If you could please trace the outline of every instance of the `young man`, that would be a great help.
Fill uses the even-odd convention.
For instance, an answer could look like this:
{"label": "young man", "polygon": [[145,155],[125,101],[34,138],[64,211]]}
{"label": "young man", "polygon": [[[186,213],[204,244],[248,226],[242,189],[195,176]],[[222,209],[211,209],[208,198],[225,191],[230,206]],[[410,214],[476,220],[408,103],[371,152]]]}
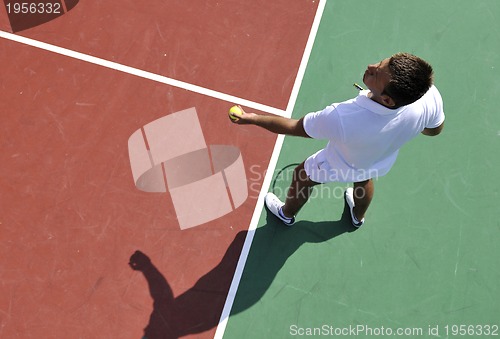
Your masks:
{"label": "young man", "polygon": [[302,137],[328,140],[326,147],[309,157],[295,169],[292,181],[285,202],[281,202],[273,193],[268,193],[265,202],[269,210],[287,225],[292,225],[299,210],[307,201],[313,186],[333,181],[344,182],[353,182],[354,188],[348,188],[345,193],[345,199],[349,207],[353,226],[360,227],[364,222],[364,217],[374,193],[373,179],[387,174],[395,162],[400,148],[407,142],[421,133],[430,136],[438,135],[442,130],[445,117],[441,95],[433,84],[433,69],[428,63],[416,56],[406,53],[398,53],[388,58],[368,66],[362,80],[369,90],[361,90],[356,98],[339,103],[335,103],[318,112],[310,113],[298,120],[275,116],[258,115],[254,113],[243,113],[235,123],[240,124],[254,124],[275,133]]}

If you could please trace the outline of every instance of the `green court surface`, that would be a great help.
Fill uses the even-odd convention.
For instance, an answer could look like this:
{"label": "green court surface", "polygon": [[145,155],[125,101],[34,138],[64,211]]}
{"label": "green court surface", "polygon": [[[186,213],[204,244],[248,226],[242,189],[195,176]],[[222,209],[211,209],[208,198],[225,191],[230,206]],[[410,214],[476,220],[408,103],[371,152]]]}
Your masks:
{"label": "green court surface", "polygon": [[[446,116],[445,128],[442,134],[434,138],[420,136],[405,146],[391,172],[375,183],[375,196],[362,228],[354,232],[344,212],[343,184],[332,184],[319,188],[298,216],[298,222],[291,228],[286,228],[264,210],[261,215],[225,333],[223,338],[284,338],[310,336],[393,337],[450,338],[462,333],[464,337],[479,338],[500,336],[500,271],[498,267],[500,230],[498,206],[500,186],[497,176],[500,166],[500,115],[495,101],[500,89],[500,2],[496,0],[460,1],[456,0],[436,1],[382,0],[365,2],[328,0],[294,112],[294,118],[357,95],[351,83],[360,82],[367,64],[376,62],[398,51],[411,52],[429,61],[435,68],[435,82],[443,97]],[[289,165],[300,162],[325,144],[320,141],[286,137],[275,171],[286,168],[276,179],[275,189],[282,198],[290,178]],[[358,332],[346,332],[355,328]]]}

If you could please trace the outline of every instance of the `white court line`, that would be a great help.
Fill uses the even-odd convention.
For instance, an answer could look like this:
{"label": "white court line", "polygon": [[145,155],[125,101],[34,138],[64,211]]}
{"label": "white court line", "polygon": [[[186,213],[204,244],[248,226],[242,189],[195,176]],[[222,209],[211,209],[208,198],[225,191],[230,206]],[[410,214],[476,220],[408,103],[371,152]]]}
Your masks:
{"label": "white court line", "polygon": [[289,100],[286,110],[288,116],[291,117],[293,112],[298,95],[303,79],[312,50],[319,26],[326,4],[326,0],[319,0],[318,7],[317,11],[305,49],[297,75]]}
{"label": "white court line", "polygon": [[[248,232],[237,265],[230,287],[217,329],[213,339],[222,339],[228,322],[229,317],[236,295],[237,291],[250,250],[251,246],[260,217],[264,207],[264,199],[270,187],[275,171],[284,140],[284,135],[279,135],[272,154],[269,165],[250,224]],[[319,0],[318,7],[304,52],[300,67],[293,88],[291,97],[286,110],[287,116],[291,118],[298,94],[317,33],[327,0]]]}
{"label": "white court line", "polygon": [[237,290],[242,276],[243,270],[247,260],[261,213],[264,207],[264,198],[271,183],[274,175],[275,169],[281,150],[284,140],[285,135],[279,135],[276,142],[270,161],[269,167],[263,182],[262,188],[259,195],[245,240],[237,265],[230,287],[214,338],[215,339],[222,339],[227,325],[228,320],[236,295]]}
{"label": "white court line", "polygon": [[71,50],[39,41],[0,30],[0,37],[12,41],[38,48],[69,57],[129,74],[179,88],[232,103],[234,103],[257,110],[277,115],[284,116],[287,114],[284,110],[251,101],[188,83],[170,78],[146,71],[138,69],[107,60]]}

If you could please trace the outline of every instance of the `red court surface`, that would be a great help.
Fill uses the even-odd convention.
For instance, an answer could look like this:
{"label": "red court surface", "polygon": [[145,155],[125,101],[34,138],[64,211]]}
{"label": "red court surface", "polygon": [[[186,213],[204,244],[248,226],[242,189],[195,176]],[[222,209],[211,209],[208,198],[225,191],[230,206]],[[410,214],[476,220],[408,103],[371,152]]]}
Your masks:
{"label": "red court surface", "polygon": [[[131,0],[118,2],[98,1],[83,1],[62,17],[30,30],[18,32],[24,36],[122,64],[180,80],[276,107],[285,108],[295,79],[295,70],[299,65],[317,6],[316,1],[279,1],[269,2],[261,0],[249,2],[239,1],[205,1],[198,3],[182,1],[149,1],[145,3]],[[0,28],[9,31],[4,23]]]}
{"label": "red court surface", "polygon": [[[253,127],[233,127],[225,114],[231,103],[0,38],[1,79],[0,177],[0,338],[174,338],[188,336],[199,338],[213,337],[276,139],[274,135]],[[315,1],[281,2],[208,1],[198,6],[183,1],[121,2],[80,1],[71,11],[51,21],[16,33],[30,38],[282,109],[286,108],[316,10]],[[246,171],[248,198],[240,207],[222,217],[192,228],[180,230],[170,194],[142,192],[135,187],[126,143],[134,131],[157,119],[192,107],[196,109],[207,145],[231,145],[240,149]],[[0,5],[0,30],[12,32],[4,7]]]}

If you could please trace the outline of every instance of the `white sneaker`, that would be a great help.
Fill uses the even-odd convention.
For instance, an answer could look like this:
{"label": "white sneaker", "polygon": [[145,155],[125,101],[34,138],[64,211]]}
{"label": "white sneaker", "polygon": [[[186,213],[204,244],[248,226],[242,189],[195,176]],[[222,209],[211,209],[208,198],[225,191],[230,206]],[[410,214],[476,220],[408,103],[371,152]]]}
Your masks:
{"label": "white sneaker", "polygon": [[295,221],[294,217],[290,218],[286,217],[282,212],[282,208],[284,205],[274,193],[268,192],[265,198],[265,204],[269,211],[282,221],[282,222],[288,226],[289,226],[293,225]]}
{"label": "white sneaker", "polygon": [[365,219],[364,218],[360,221],[358,220],[354,214],[353,209],[355,205],[354,203],[353,190],[353,189],[354,188],[350,187],[346,189],[345,194],[345,199],[350,209],[351,221],[353,226],[357,228],[361,227],[363,224]]}

